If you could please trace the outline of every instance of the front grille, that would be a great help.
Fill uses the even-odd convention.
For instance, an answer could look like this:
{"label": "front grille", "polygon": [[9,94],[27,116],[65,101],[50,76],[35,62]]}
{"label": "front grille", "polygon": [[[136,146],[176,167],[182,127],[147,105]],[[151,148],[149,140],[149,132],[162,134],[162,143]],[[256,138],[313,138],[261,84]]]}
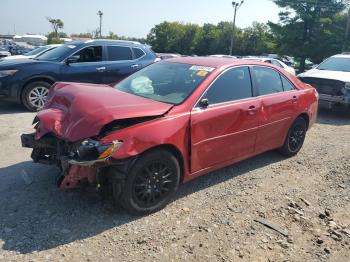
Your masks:
{"label": "front grille", "polygon": [[334,96],[338,95],[342,95],[341,91],[345,85],[344,82],[336,80],[324,79],[308,77],[302,77],[301,80],[302,81],[315,87],[320,94],[334,95]]}

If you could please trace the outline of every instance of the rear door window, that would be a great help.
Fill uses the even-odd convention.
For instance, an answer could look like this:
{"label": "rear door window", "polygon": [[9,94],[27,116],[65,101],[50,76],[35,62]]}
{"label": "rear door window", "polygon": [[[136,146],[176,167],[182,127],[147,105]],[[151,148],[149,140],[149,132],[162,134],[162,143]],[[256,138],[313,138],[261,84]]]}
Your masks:
{"label": "rear door window", "polygon": [[280,75],[277,71],[271,68],[265,67],[260,67],[256,66],[254,67],[253,67],[255,79],[258,95],[262,96],[263,95],[267,95],[276,93],[283,92],[283,87]]}
{"label": "rear door window", "polygon": [[213,84],[209,88],[203,98],[207,98],[210,104],[215,104],[233,101],[252,97],[252,90],[250,74],[248,67],[242,67],[230,69],[217,78]]}
{"label": "rear door window", "polygon": [[124,61],[133,60],[133,57],[131,49],[132,48],[120,46],[107,46],[108,57],[108,61]]}

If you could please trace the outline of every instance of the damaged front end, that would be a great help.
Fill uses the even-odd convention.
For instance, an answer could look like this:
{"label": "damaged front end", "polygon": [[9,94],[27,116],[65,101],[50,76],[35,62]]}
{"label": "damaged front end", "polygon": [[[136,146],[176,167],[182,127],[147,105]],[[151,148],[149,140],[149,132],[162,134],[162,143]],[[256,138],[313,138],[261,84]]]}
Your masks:
{"label": "damaged front end", "polygon": [[115,138],[105,139],[113,133],[159,118],[169,111],[173,105],[155,101],[123,92],[110,87],[73,83],[56,83],[50,90],[43,110],[39,111],[33,122],[35,126],[35,134],[23,134],[21,138],[23,147],[32,148],[32,158],[34,162],[57,166],[62,172],[62,178],[58,180],[61,189],[73,188],[85,181],[99,185],[99,178],[125,176],[130,164],[136,155],[125,154],[120,160],[114,157],[121,147],[126,146],[126,141],[120,141]]}
{"label": "damaged front end", "polygon": [[58,180],[58,186],[62,189],[69,189],[77,187],[81,183],[87,182],[90,184],[99,184],[98,177],[98,173],[103,169],[117,163],[111,159],[111,155],[117,151],[123,143],[120,141],[114,141],[110,143],[103,144],[96,140],[90,139],[86,139],[82,141],[74,143],[68,142],[61,139],[52,134],[48,134],[38,140],[35,139],[35,133],[31,134],[24,134],[21,136],[22,146],[24,147],[33,149],[31,156],[34,162],[39,163],[56,166],[62,171],[62,175]]}

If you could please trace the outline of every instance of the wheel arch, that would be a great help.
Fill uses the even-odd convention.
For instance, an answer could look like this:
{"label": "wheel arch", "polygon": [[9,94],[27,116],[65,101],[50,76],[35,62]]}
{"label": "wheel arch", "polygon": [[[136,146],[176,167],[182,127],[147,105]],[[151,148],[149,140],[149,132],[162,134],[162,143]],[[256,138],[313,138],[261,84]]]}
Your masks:
{"label": "wheel arch", "polygon": [[164,150],[169,152],[173,155],[175,156],[175,157],[178,161],[180,168],[180,183],[184,182],[183,181],[185,172],[184,168],[184,160],[183,156],[181,152],[175,145],[169,144],[161,144],[148,149],[139,155],[141,156],[152,151],[160,150]]}
{"label": "wheel arch", "polygon": [[32,77],[28,79],[26,79],[22,85],[22,86],[18,95],[20,100],[22,100],[23,93],[26,86],[31,83],[35,82],[40,81],[46,82],[52,85],[53,84],[57,81],[53,78],[54,77],[48,76],[42,75],[44,76],[38,76]]}
{"label": "wheel arch", "polygon": [[309,115],[305,112],[303,113],[300,114],[300,116],[299,114],[297,118],[301,117],[302,118],[305,120],[306,124],[307,130],[309,129],[310,119]]}

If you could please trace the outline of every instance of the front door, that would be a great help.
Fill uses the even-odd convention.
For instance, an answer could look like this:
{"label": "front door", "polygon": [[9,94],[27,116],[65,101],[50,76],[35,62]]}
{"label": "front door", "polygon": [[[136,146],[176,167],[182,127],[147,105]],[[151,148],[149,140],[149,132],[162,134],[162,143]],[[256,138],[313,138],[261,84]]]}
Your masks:
{"label": "front door", "polygon": [[253,97],[250,73],[249,67],[236,67],[228,70],[216,79],[203,96],[201,101],[207,101],[209,106],[203,107],[202,102],[192,110],[191,117],[191,171],[192,173],[218,165],[230,162],[247,157],[253,154],[255,149],[255,143],[258,127],[258,112],[261,106],[260,100]]}
{"label": "front door", "polygon": [[103,78],[106,70],[106,66],[103,60],[103,50],[102,46],[88,46],[73,55],[76,59],[76,62],[68,64],[63,64],[61,70],[61,74],[60,81],[78,82],[87,83],[94,83],[99,84],[103,83]]}

